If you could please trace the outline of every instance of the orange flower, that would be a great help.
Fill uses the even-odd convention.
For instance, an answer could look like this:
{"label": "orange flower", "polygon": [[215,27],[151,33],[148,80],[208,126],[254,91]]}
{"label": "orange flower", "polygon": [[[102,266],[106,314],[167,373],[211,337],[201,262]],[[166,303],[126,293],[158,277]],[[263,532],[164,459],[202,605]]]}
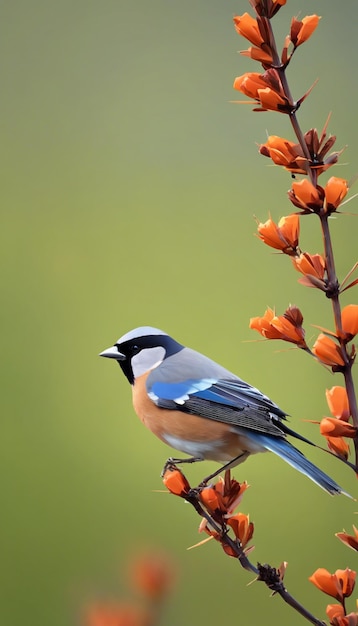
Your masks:
{"label": "orange flower", "polygon": [[290,104],[286,96],[282,87],[279,75],[275,69],[268,69],[263,75],[252,72],[243,75],[239,77],[235,78],[233,87],[247,96],[254,99],[261,107],[254,110],[272,110],[284,113],[291,113],[296,107]]}
{"label": "orange flower", "polygon": [[348,183],[345,179],[335,177],[331,177],[328,181],[325,187],[325,208],[326,212],[330,214],[336,210],[343,200],[347,193],[349,188]]}
{"label": "orange flower", "polygon": [[157,600],[167,595],[173,584],[175,574],[173,564],[166,555],[162,554],[157,551],[152,551],[140,555],[131,562],[130,567],[130,577],[136,591],[140,591],[146,597]]}
{"label": "orange flower", "polygon": [[291,189],[288,194],[289,198],[294,205],[299,208],[305,213],[315,212],[319,212],[323,205],[323,201],[324,195],[322,187],[315,187],[311,182],[306,179],[296,183],[293,183]]}
{"label": "orange flower", "polygon": [[331,451],[338,456],[346,460],[348,459],[349,451],[349,446],[343,437],[351,437],[356,435],[356,430],[352,425],[347,423],[350,416],[349,404],[346,389],[343,387],[336,386],[326,391],[326,397],[328,405],[334,418],[323,418],[320,424],[321,434],[325,436],[327,441],[328,446]]}
{"label": "orange flower", "polygon": [[307,348],[304,338],[305,332],[302,326],[303,316],[297,307],[289,307],[282,316],[276,316],[272,319],[271,324],[274,328],[280,332],[282,336],[281,338],[287,341],[294,343],[303,348]]}
{"label": "orange flower", "polygon": [[213,487],[204,487],[200,493],[200,499],[202,503],[210,512],[220,511],[220,504],[219,496]]}
{"label": "orange flower", "polygon": [[350,418],[350,411],[348,399],[347,392],[345,387],[337,386],[333,386],[332,388],[326,390],[326,399],[330,410],[333,416],[339,419],[346,421]]}
{"label": "orange flower", "polygon": [[330,437],[326,437],[328,447],[334,454],[343,459],[347,460],[349,455],[349,446],[345,440],[341,437]]}
{"label": "orange flower", "polygon": [[332,626],[353,626],[353,624],[348,623],[347,619],[346,619],[344,607],[340,604],[329,604],[326,608],[326,613],[329,619]]}
{"label": "orange flower", "polygon": [[250,15],[246,12],[241,16],[234,16],[233,21],[234,21],[235,31],[242,36],[252,43],[256,47],[260,48],[264,41],[260,32],[258,25],[257,20]]}
{"label": "orange flower", "polygon": [[271,218],[264,223],[258,223],[258,235],[262,241],[269,246],[282,251],[284,253],[290,255],[296,254],[298,243],[299,231],[300,225],[298,215],[293,214],[288,216],[281,218],[277,225]]}
{"label": "orange flower", "polygon": [[302,326],[303,320],[302,312],[296,307],[290,306],[282,316],[276,316],[273,310],[268,308],[263,317],[250,318],[250,328],[257,330],[263,336],[268,339],[281,339],[295,344],[302,349],[307,349],[307,345],[304,339],[305,332]]}
{"label": "orange flower", "polygon": [[354,612],[350,612],[352,613],[346,614],[345,613],[344,617],[336,616],[338,617],[333,617],[333,620],[329,623],[333,626],[357,626],[358,624],[358,614]]}
{"label": "orange flower", "polygon": [[332,367],[333,368],[339,368],[345,365],[341,349],[333,340],[322,333],[320,333],[312,349],[312,351],[319,360],[324,364]]}
{"label": "orange flower", "polygon": [[291,25],[290,38],[295,48],[307,41],[314,31],[318,25],[320,17],[316,15],[312,15],[304,17],[301,22],[295,18],[292,19]]}
{"label": "orange flower", "polygon": [[337,599],[338,601],[343,602],[345,598],[350,596],[353,591],[355,583],[356,572],[349,569],[343,570],[336,570],[335,574],[330,574],[325,568],[318,568],[309,579],[315,586],[325,593]]}
{"label": "orange flower", "polygon": [[291,259],[296,270],[304,274],[303,278],[299,279],[300,283],[310,287],[315,287],[324,290],[326,285],[324,278],[325,276],[325,259],[319,254],[312,255],[306,252]]}
{"label": "orange flower", "polygon": [[241,55],[251,58],[256,61],[258,61],[265,67],[270,67],[273,61],[271,53],[267,52],[260,48],[254,47],[249,47],[248,49],[240,52]]}
{"label": "orange flower", "polygon": [[342,313],[342,329],[345,334],[346,341],[350,341],[358,332],[358,305],[350,304],[343,308]]}
{"label": "orange flower", "polygon": [[203,488],[200,493],[200,500],[209,511],[214,513],[219,512],[222,514],[230,514],[239,504],[248,486],[246,482],[241,483],[230,477],[230,472],[225,472],[225,478],[219,477],[218,481],[212,486]]}
{"label": "orange flower", "polygon": [[335,574],[339,580],[344,598],[349,597],[353,591],[355,586],[356,572],[347,568],[344,570],[336,570]]}
{"label": "orange flower", "polygon": [[250,328],[258,331],[261,335],[267,339],[281,339],[281,333],[271,326],[271,320],[275,317],[275,313],[271,308],[267,308],[263,317],[255,317],[251,318],[249,326]]}
{"label": "orange flower", "polygon": [[271,158],[275,164],[283,167],[289,171],[299,174],[306,174],[307,172],[304,164],[307,163],[307,159],[303,155],[302,149],[300,145],[286,139],[276,136],[269,136],[265,144],[261,144],[259,147],[260,154]]}
{"label": "orange flower", "polygon": [[284,113],[290,112],[286,109],[291,109],[294,107],[290,107],[287,99],[285,96],[281,95],[275,91],[270,87],[267,87],[263,89],[258,89],[257,94],[260,105],[263,110],[271,110]]}
{"label": "orange flower", "polygon": [[340,604],[329,604],[326,608],[326,613],[330,621],[330,624],[337,624],[337,626],[338,626],[339,622],[345,615],[344,607]]}
{"label": "orange flower", "polygon": [[264,80],[262,75],[258,73],[251,72],[235,78],[233,88],[240,91],[250,98],[258,99],[257,92],[258,94],[258,89],[262,89],[267,86]]}
{"label": "orange flower", "polygon": [[172,467],[168,467],[165,472],[163,478],[163,483],[171,493],[178,496],[183,497],[189,493],[190,489],[190,485],[187,480],[183,473],[179,469]]}
{"label": "orange flower", "polygon": [[339,600],[343,600],[343,596],[341,587],[337,578],[335,574],[331,574],[324,568],[318,568],[312,575],[309,579],[316,587],[325,593]]}
{"label": "orange flower", "polygon": [[98,605],[89,608],[85,617],[85,626],[147,626],[150,622],[150,616],[146,614],[143,610],[134,605],[126,603]]}
{"label": "orange flower", "polygon": [[227,524],[233,529],[235,536],[240,542],[242,547],[245,547],[252,537],[254,532],[254,524],[249,520],[249,516],[241,513],[239,513],[227,519]]}
{"label": "orange flower", "polygon": [[[313,169],[319,175],[337,162],[338,158],[342,151],[329,153],[336,140],[335,136],[327,136],[328,119],[319,137],[317,129],[309,129],[304,136],[304,140],[310,157],[308,160],[299,144],[277,136],[270,136],[265,144],[262,144],[259,148],[259,152],[263,155],[271,158],[276,165],[282,166],[293,173],[306,175],[309,168]],[[329,188],[328,192],[330,203],[333,189]],[[320,196],[323,202],[324,195],[322,189]],[[337,187],[336,192],[333,196],[333,199],[337,198]]]}
{"label": "orange flower", "polygon": [[358,613],[353,613],[345,614],[344,606],[335,604],[329,604],[326,609],[326,613],[329,619],[332,626],[357,626],[358,622]]}
{"label": "orange flower", "polygon": [[336,537],[337,537],[346,545],[352,548],[353,550],[358,551],[358,530],[353,524],[354,536],[348,534],[344,532],[340,533],[336,533]]}
{"label": "orange flower", "polygon": [[357,429],[349,423],[338,419],[334,417],[326,417],[321,420],[320,425],[320,431],[323,436],[330,437],[347,437],[354,438],[357,433]]}
{"label": "orange flower", "polygon": [[203,518],[199,526],[199,532],[204,532],[214,539],[220,543],[225,553],[232,557],[237,558],[239,553],[232,547],[224,542],[221,534],[214,530],[210,528],[209,521]]}

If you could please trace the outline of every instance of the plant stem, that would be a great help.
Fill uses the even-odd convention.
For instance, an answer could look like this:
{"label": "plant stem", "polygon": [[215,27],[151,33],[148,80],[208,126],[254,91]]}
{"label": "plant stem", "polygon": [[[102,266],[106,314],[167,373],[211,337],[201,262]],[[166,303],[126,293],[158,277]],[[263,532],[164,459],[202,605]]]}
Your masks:
{"label": "plant stem", "polygon": [[[343,371],[349,406],[354,427],[358,427],[358,408],[352,372],[352,366],[353,362],[348,355],[346,343],[342,338],[342,325],[341,310],[339,298],[339,284],[335,268],[333,249],[328,221],[328,215],[325,213],[320,216],[325,253],[328,287],[332,294],[331,298],[336,332],[338,338],[340,343],[342,353],[345,363]],[[355,457],[355,463],[358,464],[358,437],[354,437]]]}
{"label": "plant stem", "polygon": [[192,505],[200,517],[204,517],[208,522],[211,528],[217,533],[220,538],[220,543],[228,545],[237,554],[237,558],[243,568],[257,575],[257,580],[265,583],[268,588],[271,589],[274,594],[278,594],[284,601],[301,615],[308,621],[316,626],[325,626],[325,622],[320,621],[316,618],[288,592],[276,569],[268,565],[261,566],[259,563],[257,567],[249,560],[244,550],[238,541],[234,541],[227,533],[227,527],[223,528],[213,518],[202,506],[199,501],[199,489],[193,489],[183,498]]}

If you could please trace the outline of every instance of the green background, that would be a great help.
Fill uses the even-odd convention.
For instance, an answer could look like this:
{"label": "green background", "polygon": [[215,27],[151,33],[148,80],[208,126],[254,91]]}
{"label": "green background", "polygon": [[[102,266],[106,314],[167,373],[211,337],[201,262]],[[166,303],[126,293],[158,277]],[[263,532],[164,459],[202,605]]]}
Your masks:
{"label": "green background", "polygon": [[[147,432],[133,414],[129,385],[116,366],[96,356],[126,331],[144,323],[162,328],[185,344],[204,352],[264,391],[292,416],[291,427],[318,441],[317,427],[301,420],[320,419],[327,411],[324,389],[342,381],[288,344],[262,341],[248,327],[249,317],[263,314],[267,304],[281,313],[291,303],[301,306],[309,341],[318,334],[312,323],[333,328],[330,306],[320,292],[301,287],[288,259],[274,254],[254,237],[255,215],[265,222],[270,211],[275,220],[293,210],[286,197],[291,177],[257,154],[256,145],[273,133],[293,138],[285,115],[251,112],[251,107],[229,103],[242,97],[231,89],[234,76],[261,69],[236,52],[247,47],[232,27],[232,15],[250,10],[244,0],[125,1],[121,0],[3,1],[1,8],[2,120],[2,202],[1,257],[2,317],[1,472],[0,623],[7,626],[59,626],[79,624],[81,612],[89,601],[125,597],[121,572],[132,552],[143,546],[160,547],[171,554],[181,570],[179,583],[166,609],[163,624],[268,623],[298,625],[304,621],[259,583],[246,587],[252,578],[212,543],[187,553],[186,548],[198,541],[198,517],[180,500],[160,493],[162,464],[172,451]],[[328,599],[306,580],[317,567],[335,568],[355,567],[355,556],[333,534],[354,524],[355,503],[344,497],[333,499],[273,455],[253,457],[234,474],[251,485],[240,507],[256,524],[253,559],[278,566],[283,559],[290,563],[286,578],[290,591],[322,619]],[[333,174],[349,179],[357,172],[357,2],[291,1],[274,19],[278,35],[285,36],[292,15],[316,13],[324,16],[314,37],[298,51],[288,74],[293,93],[299,98],[318,76],[320,81],[298,115],[304,129],[322,126],[332,110],[331,131],[338,135],[337,147],[348,146]],[[343,277],[356,260],[357,217],[349,215],[331,221],[339,277]],[[351,493],[357,493],[354,474],[320,451],[306,449],[308,456],[333,476]],[[301,247],[313,253],[323,251],[315,217],[302,219]],[[193,484],[216,466],[207,464],[187,470]],[[355,301],[353,291],[344,295],[343,304]],[[354,200],[346,211],[357,212]]]}

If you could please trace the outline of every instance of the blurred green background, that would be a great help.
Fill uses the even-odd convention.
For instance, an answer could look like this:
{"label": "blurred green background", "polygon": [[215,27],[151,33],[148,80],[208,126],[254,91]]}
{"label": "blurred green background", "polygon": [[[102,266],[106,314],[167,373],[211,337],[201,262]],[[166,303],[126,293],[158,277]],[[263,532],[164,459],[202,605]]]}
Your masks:
{"label": "blurred green background", "polygon": [[[271,623],[297,625],[304,621],[259,584],[246,587],[251,577],[213,543],[189,552],[185,549],[197,541],[198,518],[180,500],[161,493],[160,469],[171,451],[146,431],[133,414],[129,386],[117,367],[96,355],[128,330],[144,323],[162,328],[187,345],[202,351],[266,392],[292,416],[291,426],[319,441],[317,426],[302,421],[327,415],[324,389],[342,382],[289,345],[255,340],[259,337],[248,328],[249,317],[262,314],[268,304],[281,313],[290,302],[303,309],[308,338],[314,340],[317,331],[310,324],[332,327],[330,306],[320,293],[300,286],[288,260],[272,253],[254,237],[254,214],[264,221],[270,211],[275,220],[292,210],[286,198],[290,176],[258,156],[256,145],[273,133],[293,138],[285,116],[251,112],[251,107],[229,104],[241,96],[232,90],[233,77],[259,67],[236,53],[246,45],[232,27],[232,15],[249,10],[246,0],[127,1],[123,0],[3,0],[1,7],[2,111],[2,213],[1,246],[2,323],[1,536],[0,623],[9,626],[79,625],[82,608],[93,599],[122,596],[120,568],[139,545],[162,547],[178,561],[182,576],[162,623],[215,625],[221,619],[248,624]],[[240,507],[256,524],[254,559],[278,566],[283,559],[290,563],[286,579],[289,590],[322,619],[328,599],[306,580],[317,567],[335,568],[355,567],[354,555],[334,538],[334,533],[354,524],[355,503],[344,498],[333,499],[271,454],[252,458],[234,474],[252,485]],[[285,36],[292,15],[317,13],[323,16],[315,36],[297,53],[288,75],[297,98],[319,77],[319,83],[299,113],[303,128],[322,127],[329,112],[333,112],[330,130],[338,135],[337,147],[349,146],[333,174],[349,179],[357,172],[356,75],[358,4],[352,0],[338,4],[334,0],[290,1],[274,20],[279,36]],[[356,262],[356,217],[348,214],[331,222],[340,278]],[[306,454],[355,494],[356,477],[328,455],[308,449]],[[322,251],[316,219],[303,218],[301,246],[313,253]],[[187,471],[193,483],[216,466],[208,464]],[[355,293],[347,292],[343,303],[354,302]],[[356,201],[346,209],[356,213]]]}

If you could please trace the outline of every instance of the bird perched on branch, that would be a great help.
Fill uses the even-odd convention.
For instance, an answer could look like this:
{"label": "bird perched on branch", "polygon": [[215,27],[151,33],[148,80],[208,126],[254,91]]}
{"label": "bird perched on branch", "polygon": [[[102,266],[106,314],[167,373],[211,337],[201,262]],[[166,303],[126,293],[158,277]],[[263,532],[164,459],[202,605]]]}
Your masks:
{"label": "bird perched on branch", "polygon": [[273,452],[332,495],[343,493],[347,495],[336,482],[311,462],[286,439],[289,435],[313,445],[310,441],[293,431],[285,424],[286,414],[264,394],[209,358],[179,343],[161,330],[150,327],[139,327],[125,334],[110,348],[103,351],[100,355],[117,361],[132,387],[134,408],[141,421],[160,439],[172,447],[191,456],[184,461],[214,460],[221,463],[227,469],[245,461],[251,454],[267,451]]}

